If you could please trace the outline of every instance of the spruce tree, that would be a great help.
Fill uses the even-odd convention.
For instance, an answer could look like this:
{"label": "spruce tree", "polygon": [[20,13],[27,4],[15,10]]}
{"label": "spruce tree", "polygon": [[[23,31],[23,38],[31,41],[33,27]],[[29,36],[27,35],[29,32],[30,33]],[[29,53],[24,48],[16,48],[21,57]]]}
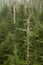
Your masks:
{"label": "spruce tree", "polygon": [[[13,60],[9,59],[11,55],[12,58],[12,55],[14,59],[13,52],[14,40],[14,25],[13,18],[12,14],[7,5],[5,5],[0,13],[0,65],[7,65],[11,64],[11,61]],[[13,64],[14,64],[14,63],[13,62]]]}
{"label": "spruce tree", "polygon": [[26,39],[27,35],[25,29],[26,31],[27,25],[27,24],[25,20],[26,16],[25,17],[25,12],[24,5],[20,5],[19,7],[19,11],[17,12],[16,10],[16,24],[15,22],[16,26],[15,30],[16,28],[15,34],[16,32],[15,37],[15,41],[17,50],[17,54],[19,62],[18,61],[19,65],[24,65],[26,61],[26,52],[27,54],[26,50],[27,44],[26,43]]}

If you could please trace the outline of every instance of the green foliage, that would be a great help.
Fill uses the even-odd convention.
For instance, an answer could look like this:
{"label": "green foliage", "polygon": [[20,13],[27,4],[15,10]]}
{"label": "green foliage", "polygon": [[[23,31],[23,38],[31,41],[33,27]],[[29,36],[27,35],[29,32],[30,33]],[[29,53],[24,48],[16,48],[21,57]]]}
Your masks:
{"label": "green foliage", "polygon": [[14,28],[13,17],[10,10],[9,9],[6,5],[5,5],[0,13],[0,65],[8,65],[10,63],[9,60],[9,55],[12,55],[13,54],[13,50],[14,40]]}
{"label": "green foliage", "polygon": [[43,47],[43,23],[42,25],[43,22],[41,22],[39,16],[35,14],[34,14],[31,19],[30,22],[31,22],[30,27],[30,32],[31,30],[30,35],[30,43],[31,41],[30,48],[30,64],[33,65],[43,65],[43,49],[42,51]]}
{"label": "green foliage", "polygon": [[[19,5],[18,11],[17,9],[15,13],[16,15],[15,14],[16,18],[15,16],[16,20],[15,25],[13,19],[13,14],[7,5],[5,5],[0,13],[0,65],[27,65],[26,61],[27,55],[27,31],[23,31],[26,30],[27,30],[27,19],[31,13],[29,13],[29,9],[27,6],[27,10],[26,11],[27,11],[25,16],[25,11],[24,5]],[[29,57],[29,65],[43,65],[43,10],[42,12],[39,16],[34,8],[34,10],[30,20],[30,28],[29,26],[30,30],[30,34],[29,41],[30,42],[29,53],[30,54]],[[30,10],[32,11],[31,7]]]}
{"label": "green foliage", "polygon": [[[25,14],[24,5],[20,5],[19,10],[19,12],[16,11],[16,21],[15,25],[16,23],[16,28],[17,28],[15,32],[15,42],[18,50],[17,51],[17,55],[19,58],[18,57],[19,61],[18,63],[20,64],[18,65],[23,65],[24,64],[25,65],[26,61],[26,46],[27,48],[26,42],[26,38],[27,36],[25,31],[22,31],[22,30],[27,28],[25,18],[26,18]],[[19,31],[19,29],[20,29],[20,30]]]}

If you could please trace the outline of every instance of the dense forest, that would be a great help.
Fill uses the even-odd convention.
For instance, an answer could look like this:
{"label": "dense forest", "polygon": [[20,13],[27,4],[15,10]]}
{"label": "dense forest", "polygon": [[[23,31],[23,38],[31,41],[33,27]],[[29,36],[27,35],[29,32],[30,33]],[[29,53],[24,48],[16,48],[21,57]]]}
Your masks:
{"label": "dense forest", "polygon": [[[28,0],[23,0],[17,1],[18,0],[14,1],[13,4],[9,4],[12,6],[8,6],[8,2],[7,4],[3,2],[4,3],[3,7],[0,8],[0,65],[43,65],[43,0],[32,0],[26,1]],[[10,3],[13,1],[11,1],[9,0]],[[1,3],[1,0],[0,1]]]}

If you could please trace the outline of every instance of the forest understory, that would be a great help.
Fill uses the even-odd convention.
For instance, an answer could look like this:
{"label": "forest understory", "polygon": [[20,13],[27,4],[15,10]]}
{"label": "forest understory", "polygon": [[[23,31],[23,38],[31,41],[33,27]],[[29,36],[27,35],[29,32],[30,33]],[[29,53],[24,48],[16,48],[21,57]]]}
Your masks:
{"label": "forest understory", "polygon": [[16,3],[12,5],[11,5],[10,9],[9,7],[6,3],[2,8],[1,10],[0,8],[0,65],[43,65],[43,6],[42,8],[43,2],[42,4],[43,1],[41,0],[39,0],[39,3],[37,5],[38,8],[37,8],[26,3],[26,0],[25,1],[23,0],[25,2],[23,4],[19,3],[21,4],[16,4]]}

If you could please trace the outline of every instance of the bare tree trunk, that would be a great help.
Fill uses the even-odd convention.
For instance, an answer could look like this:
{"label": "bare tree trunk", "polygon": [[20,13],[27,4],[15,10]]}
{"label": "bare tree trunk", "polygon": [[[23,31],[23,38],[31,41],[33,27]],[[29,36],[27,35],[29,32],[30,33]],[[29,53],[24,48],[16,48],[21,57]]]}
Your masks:
{"label": "bare tree trunk", "polygon": [[15,8],[16,6],[14,1],[14,3],[14,24],[15,22]]}
{"label": "bare tree trunk", "polygon": [[27,65],[29,65],[29,57],[30,53],[29,51],[30,43],[30,26],[29,22],[30,24],[30,19],[32,15],[32,13],[31,13],[28,18],[27,21],[27,25],[28,23],[27,28]]}
{"label": "bare tree trunk", "polygon": [[[29,17],[31,16],[27,17],[27,54],[26,61],[27,65],[29,65],[29,47],[30,43],[29,38],[30,31],[29,26]],[[27,9],[27,4],[26,0],[25,1],[25,6],[24,4],[25,8],[25,15],[27,15],[26,11]]]}
{"label": "bare tree trunk", "polygon": [[[32,11],[30,11],[30,7],[29,9],[29,13],[30,13],[28,17],[27,18],[27,55],[26,59],[27,65],[29,65],[29,58],[30,54],[29,50],[30,44],[30,26],[29,22],[30,24],[30,19],[32,15],[33,9],[33,5],[32,7]],[[26,11],[27,7],[29,7],[31,6],[27,6],[26,1],[25,2],[25,15],[27,15]],[[31,0],[31,4],[32,2],[32,0]]]}
{"label": "bare tree trunk", "polygon": [[42,8],[42,0],[38,0],[38,7],[39,11],[38,9],[40,15]]}
{"label": "bare tree trunk", "polygon": [[27,65],[29,65],[29,43],[30,45],[29,36],[29,31],[30,33],[29,26],[29,20],[27,20],[27,25],[28,23],[27,28],[27,59],[26,57],[27,61]]}
{"label": "bare tree trunk", "polygon": [[39,10],[40,8],[39,13],[40,14],[42,10],[42,0],[40,0],[40,3]]}

